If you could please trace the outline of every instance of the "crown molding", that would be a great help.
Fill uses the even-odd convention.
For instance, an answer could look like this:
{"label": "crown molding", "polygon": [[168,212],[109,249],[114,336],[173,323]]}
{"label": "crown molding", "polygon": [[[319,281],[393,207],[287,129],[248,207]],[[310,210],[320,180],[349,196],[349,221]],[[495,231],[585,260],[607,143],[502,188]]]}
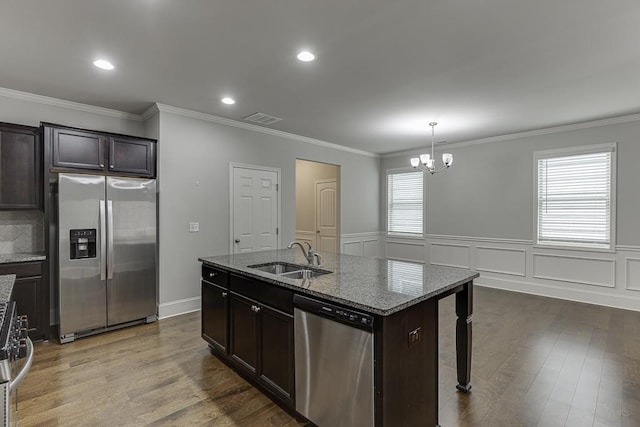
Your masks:
{"label": "crown molding", "polygon": [[380,158],[379,154],[356,149],[340,145],[333,143],[286,132],[255,125],[242,122],[213,115],[157,103],[156,105],[159,111],[201,120],[230,126],[283,138],[296,141],[338,150],[375,158]]}
{"label": "crown molding", "polygon": [[143,119],[141,115],[90,105],[51,97],[0,87],[0,96],[52,106],[84,112],[96,114],[128,120],[141,122]]}
{"label": "crown molding", "polygon": [[142,113],[141,117],[143,121],[145,121],[159,113],[160,111],[158,104],[154,103],[146,110]]}
{"label": "crown molding", "polygon": [[[451,148],[460,148],[478,144],[483,144],[544,135],[552,134],[597,127],[631,122],[640,121],[640,114],[629,115],[590,121],[528,131],[521,132],[490,137],[448,144],[434,147],[437,151]],[[424,149],[424,147],[417,148],[384,154],[380,157],[387,158],[398,157],[413,154],[417,151]]]}

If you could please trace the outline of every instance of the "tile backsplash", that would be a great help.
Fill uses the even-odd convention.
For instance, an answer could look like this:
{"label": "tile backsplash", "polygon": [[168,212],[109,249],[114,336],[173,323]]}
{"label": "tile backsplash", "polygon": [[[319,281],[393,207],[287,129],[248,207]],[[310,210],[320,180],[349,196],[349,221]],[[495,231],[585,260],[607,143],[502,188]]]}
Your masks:
{"label": "tile backsplash", "polygon": [[39,252],[44,251],[44,223],[43,213],[39,211],[0,211],[0,254],[31,252]]}

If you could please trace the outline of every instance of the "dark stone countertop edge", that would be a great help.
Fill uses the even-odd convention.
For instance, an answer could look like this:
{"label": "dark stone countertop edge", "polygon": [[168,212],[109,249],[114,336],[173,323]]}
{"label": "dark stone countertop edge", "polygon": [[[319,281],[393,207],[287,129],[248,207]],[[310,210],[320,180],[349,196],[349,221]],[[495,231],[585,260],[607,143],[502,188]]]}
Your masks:
{"label": "dark stone countertop edge", "polygon": [[420,296],[386,310],[373,307],[346,299],[309,289],[282,281],[270,276],[263,275],[251,269],[245,268],[240,268],[223,263],[218,263],[201,257],[197,260],[212,267],[219,268],[230,272],[239,274],[257,279],[278,286],[296,291],[301,294],[318,297],[325,300],[334,302],[373,314],[377,314],[383,316],[388,316],[411,306],[445,293],[458,286],[472,281],[481,275],[477,272],[469,278],[457,281],[428,294]]}
{"label": "dark stone countertop edge", "polygon": [[0,254],[0,265],[3,264],[40,261],[45,261],[47,258],[45,254],[41,253],[13,253],[11,254]]}
{"label": "dark stone countertop edge", "polygon": [[10,301],[13,288],[16,276],[13,274],[9,275],[0,275],[0,303],[2,303]]}

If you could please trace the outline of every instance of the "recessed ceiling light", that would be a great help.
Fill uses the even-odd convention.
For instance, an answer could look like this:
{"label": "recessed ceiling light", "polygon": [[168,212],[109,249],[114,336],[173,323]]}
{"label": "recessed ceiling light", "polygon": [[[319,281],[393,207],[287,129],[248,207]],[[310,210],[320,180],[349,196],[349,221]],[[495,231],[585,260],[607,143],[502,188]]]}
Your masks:
{"label": "recessed ceiling light", "polygon": [[302,51],[297,55],[297,59],[303,62],[309,62],[314,60],[315,59],[315,55],[312,53],[308,51]]}
{"label": "recessed ceiling light", "polygon": [[115,67],[108,61],[104,59],[99,59],[93,62],[93,63],[96,67],[107,70],[113,70]]}
{"label": "recessed ceiling light", "polygon": [[232,105],[235,104],[235,100],[233,98],[227,97],[225,97],[221,99],[221,102],[228,105]]}

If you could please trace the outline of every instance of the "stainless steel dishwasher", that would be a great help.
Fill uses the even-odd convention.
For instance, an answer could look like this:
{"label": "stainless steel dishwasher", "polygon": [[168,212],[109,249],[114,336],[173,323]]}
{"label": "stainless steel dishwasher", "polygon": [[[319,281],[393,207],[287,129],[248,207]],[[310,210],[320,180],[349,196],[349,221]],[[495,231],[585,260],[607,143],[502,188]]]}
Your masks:
{"label": "stainless steel dishwasher", "polygon": [[373,316],[305,297],[294,295],[295,374],[295,389],[296,411],[320,427],[359,426],[374,426],[374,351]]}

